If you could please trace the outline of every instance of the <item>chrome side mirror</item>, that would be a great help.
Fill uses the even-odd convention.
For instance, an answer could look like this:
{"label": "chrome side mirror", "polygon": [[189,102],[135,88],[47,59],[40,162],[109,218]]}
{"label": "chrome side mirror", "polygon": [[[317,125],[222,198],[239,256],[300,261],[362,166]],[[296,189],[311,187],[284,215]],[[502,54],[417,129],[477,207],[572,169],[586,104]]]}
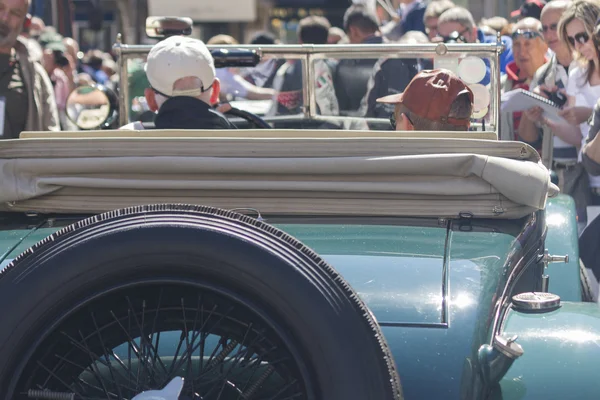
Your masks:
{"label": "chrome side mirror", "polygon": [[192,35],[192,30],[193,22],[191,18],[183,17],[148,17],[146,20],[146,34],[148,38],[155,39],[163,39],[172,36],[180,35],[187,36]]}
{"label": "chrome side mirror", "polygon": [[69,96],[67,100],[66,109],[67,116],[80,130],[91,130],[105,127],[113,122],[116,117],[116,106],[113,97],[117,98],[111,90],[103,86],[97,85],[95,86],[83,86],[75,89]]}

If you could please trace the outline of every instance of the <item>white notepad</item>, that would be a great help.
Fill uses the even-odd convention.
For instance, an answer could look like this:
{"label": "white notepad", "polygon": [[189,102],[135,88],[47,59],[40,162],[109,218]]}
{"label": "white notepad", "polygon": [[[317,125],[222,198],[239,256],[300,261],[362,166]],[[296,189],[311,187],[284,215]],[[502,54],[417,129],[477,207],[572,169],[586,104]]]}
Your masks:
{"label": "white notepad", "polygon": [[558,114],[560,107],[555,103],[547,99],[532,92],[522,89],[516,89],[502,94],[501,99],[501,112],[515,112],[524,111],[532,107],[537,106],[542,108],[546,117],[553,122],[566,123],[568,122]]}

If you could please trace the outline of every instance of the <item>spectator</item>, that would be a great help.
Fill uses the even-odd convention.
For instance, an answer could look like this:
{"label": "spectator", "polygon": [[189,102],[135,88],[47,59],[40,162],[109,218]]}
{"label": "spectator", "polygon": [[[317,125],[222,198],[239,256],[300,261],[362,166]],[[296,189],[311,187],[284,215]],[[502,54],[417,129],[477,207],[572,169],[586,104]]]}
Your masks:
{"label": "spectator", "polygon": [[425,33],[424,15],[427,6],[423,0],[399,0],[400,5],[399,12],[400,17],[397,21],[393,21],[387,24],[381,29],[384,36],[389,40],[396,41],[404,34],[409,31],[420,31]]}
{"label": "spectator", "polygon": [[84,55],[82,62],[82,70],[93,78],[95,82],[106,86],[109,82],[109,77],[103,70],[104,53],[99,50],[90,50]]}
{"label": "spectator", "polygon": [[67,100],[73,86],[73,84],[65,72],[65,68],[68,68],[69,62],[65,55],[66,49],[61,40],[47,45],[43,52],[43,56],[42,63],[53,85],[57,109],[62,130],[74,130],[75,126],[71,124],[67,117],[66,108]]}
{"label": "spectator", "polygon": [[[387,118],[393,111],[390,104],[377,102],[377,99],[385,96],[402,93],[419,70],[421,60],[415,59],[401,59],[384,57],[378,60],[374,66],[372,76],[367,85],[367,93],[361,104],[361,114],[368,118]],[[408,43],[429,42],[427,37],[422,31],[409,31],[397,42],[402,43]]]}
{"label": "spectator", "polygon": [[[252,84],[246,80],[240,75],[240,71],[236,68],[220,68],[216,70],[216,77],[221,81],[221,98],[224,102],[237,98],[242,98],[252,100],[269,100],[274,96],[275,92],[269,88],[262,88]],[[234,38],[228,35],[219,34],[213,37],[206,43],[209,45],[235,45],[239,44]]]}
{"label": "spectator", "polygon": [[509,24],[506,18],[495,16],[497,17],[486,18],[482,19],[480,25],[489,27],[494,31],[502,34],[503,35],[510,35],[511,30],[505,30]]}
{"label": "spectator", "polygon": [[[517,89],[529,90],[530,84],[537,70],[547,62],[545,55],[548,49],[548,47],[542,35],[542,25],[540,21],[533,18],[525,18],[516,23],[513,28],[513,51],[515,60],[506,66],[506,73],[501,80],[501,89],[503,93]],[[515,112],[513,113],[504,113],[502,116],[503,135],[513,140],[522,140],[518,134],[521,120],[522,112]]]}
{"label": "spectator", "polygon": [[547,2],[543,0],[526,0],[520,8],[511,12],[510,16],[519,20],[526,18],[534,18],[539,20],[541,17],[541,13]]}
{"label": "spectator", "polygon": [[162,129],[230,129],[235,127],[224,117],[210,106],[218,101],[220,84],[215,74],[214,61],[210,52],[202,41],[182,36],[172,36],[156,44],[149,53],[145,69],[151,88],[146,89],[145,94],[146,99],[152,111],[158,112],[154,124],[135,122],[120,128],[131,130],[149,129],[153,128]]}
{"label": "spectator", "polygon": [[[600,176],[600,136],[597,135],[600,130],[600,98],[594,107],[594,111],[590,120],[590,128],[587,139],[582,151],[582,163],[588,173],[593,176]],[[595,199],[594,205],[600,205],[600,194],[596,188],[592,192]]]}
{"label": "spectator", "polygon": [[271,45],[280,44],[280,41],[271,33],[267,31],[262,31],[255,34],[254,34],[250,41],[251,46],[252,45]]}
{"label": "spectator", "polygon": [[[600,140],[598,134],[600,130],[600,98],[594,107],[594,111],[590,121],[590,127],[588,135],[586,139],[586,143],[583,148],[582,153],[582,163],[586,171],[590,176],[595,178],[600,177]],[[600,206],[600,189],[598,186],[591,187],[590,199],[588,205]],[[600,36],[600,32],[597,31],[596,35]]]}
{"label": "spectator", "polygon": [[[560,40],[558,33],[558,23],[561,17],[570,4],[570,0],[555,0],[548,3],[544,8],[541,15],[541,20],[544,39],[553,53],[552,58],[537,71],[530,85],[530,90],[543,97],[550,98],[559,103],[563,97],[567,101],[563,91],[567,88],[569,72],[578,65],[573,62],[572,54],[567,43]],[[576,147],[561,139],[562,131],[555,132],[541,125],[542,119],[542,108],[534,107],[523,114],[519,129],[519,136],[528,143],[541,143],[542,135],[553,135],[552,169],[558,172],[560,189],[565,191],[565,182],[576,182],[577,176],[571,176],[582,168],[574,168],[577,163],[578,152]]]}
{"label": "spectator", "polygon": [[[65,55],[69,62],[69,66],[65,68],[65,72],[72,82],[74,86],[77,86],[79,84],[78,80],[79,58],[80,54],[79,45],[73,38],[64,37],[63,42],[66,50]],[[76,88],[72,86],[71,91]]]}
{"label": "spectator", "polygon": [[[303,96],[302,62],[298,60],[289,60],[278,71],[274,86],[277,92],[275,104],[270,114],[285,115],[298,114],[302,112]],[[317,107],[316,113],[327,116],[339,116],[339,108],[333,84],[332,72],[336,65],[328,60],[316,60],[313,66],[314,80],[315,96]],[[299,44],[327,44],[329,30],[331,26],[327,18],[316,16],[311,16],[302,19],[299,23],[297,32]]]}
{"label": "spectator", "polygon": [[342,40],[346,41],[347,39],[345,32],[340,28],[336,27],[332,27],[329,29],[327,45],[328,44],[337,44],[341,42]]}
{"label": "spectator", "polygon": [[[334,83],[337,97],[340,109],[340,114],[345,115],[360,115],[360,111],[361,103],[367,91],[367,86],[373,72],[373,68],[378,59],[342,59],[338,64],[334,74]],[[376,15],[367,7],[360,5],[353,5],[346,10],[344,17],[344,29],[351,44],[380,44],[384,43],[384,39],[381,34],[378,21]]]}
{"label": "spectator", "polygon": [[[454,32],[463,37],[467,43],[496,43],[496,38],[486,37],[476,26],[472,14],[466,9],[462,7],[454,7],[444,12],[438,19],[438,37],[445,40]],[[513,60],[512,45],[512,39],[503,36],[502,41],[505,47],[504,51],[500,56],[500,68],[502,73],[505,73],[506,67]],[[490,83],[489,61],[485,60],[488,68],[485,76],[481,83],[485,85]]]}
{"label": "spectator", "polygon": [[[244,78],[253,85],[264,88],[272,88],[275,77],[278,69],[285,63],[285,59],[263,58],[263,60],[255,67],[245,69],[244,74]],[[275,38],[275,36],[268,32],[259,32],[254,35],[250,42],[251,45],[273,45],[278,44],[281,42]]]}
{"label": "spectator", "polygon": [[[565,14],[559,25],[559,31],[562,35],[564,28],[568,36],[570,46],[574,46],[576,50],[576,55],[583,54],[586,60],[590,60],[589,42],[592,42],[594,50],[593,62],[587,61],[587,82],[579,88],[579,92],[575,87],[576,105],[585,105],[593,95],[600,99],[600,74],[598,70],[600,55],[600,18],[596,20],[596,25],[591,36],[593,40],[587,40],[583,45],[584,38],[582,33],[587,33],[590,26],[589,18],[595,13],[600,16],[600,12],[596,9],[600,4],[596,3],[586,5],[575,2]],[[590,189],[588,205],[600,206],[600,179],[599,168],[600,164],[598,131],[600,126],[600,100],[597,100],[594,107],[594,112],[587,127],[585,123],[579,125],[582,134],[585,138],[581,155],[582,163],[588,175]],[[575,24],[575,19],[568,21],[571,16],[580,19],[584,24]],[[573,93],[569,91],[571,84],[567,90],[570,101]],[[574,73],[570,80],[578,76]],[[580,33],[575,33],[578,29]],[[587,221],[586,217],[583,221]]]}
{"label": "spectator", "polygon": [[470,120],[473,109],[473,94],[466,84],[450,71],[442,69],[427,71],[422,71],[413,78],[403,93],[391,95],[377,99],[377,102],[394,105],[395,108],[390,119],[393,128],[398,131],[467,131],[470,126]]}
{"label": "spectator", "polygon": [[4,110],[0,126],[0,137],[7,139],[12,138],[18,138],[20,133],[25,130],[32,131],[38,131],[59,130],[59,120],[51,81],[42,65],[31,58],[25,39],[19,36],[22,30],[28,11],[29,2],[25,0],[12,1],[0,0],[0,6],[2,10],[2,17],[0,21],[0,71],[4,71],[0,77],[0,96],[4,98],[3,103]]}
{"label": "spectator", "polygon": [[440,16],[446,11],[456,6],[452,1],[448,0],[438,0],[436,1],[431,1],[426,8],[424,13],[424,17],[425,32],[431,40],[438,36],[438,21]]}

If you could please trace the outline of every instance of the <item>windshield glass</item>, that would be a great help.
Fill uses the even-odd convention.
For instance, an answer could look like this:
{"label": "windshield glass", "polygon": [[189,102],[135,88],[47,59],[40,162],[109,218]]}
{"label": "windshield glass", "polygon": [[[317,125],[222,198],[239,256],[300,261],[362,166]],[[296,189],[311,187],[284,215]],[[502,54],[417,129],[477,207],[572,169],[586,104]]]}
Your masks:
{"label": "windshield glass", "polygon": [[[494,79],[496,45],[458,45],[446,44],[408,45],[394,44],[381,46],[365,45],[309,46],[234,46],[260,51],[261,62],[253,67],[217,68],[217,76],[221,84],[220,104],[227,103],[235,108],[250,112],[263,118],[274,128],[285,129],[392,130],[391,119],[395,105],[376,102],[381,97],[402,93],[411,80],[419,71],[442,68],[452,71],[466,83],[473,93],[474,101],[470,130],[496,132],[497,103],[498,79]],[[129,83],[127,123],[148,117],[149,110],[143,91],[149,86],[144,70],[144,57],[128,56],[126,61]],[[240,120],[233,121],[239,129],[254,127]]]}

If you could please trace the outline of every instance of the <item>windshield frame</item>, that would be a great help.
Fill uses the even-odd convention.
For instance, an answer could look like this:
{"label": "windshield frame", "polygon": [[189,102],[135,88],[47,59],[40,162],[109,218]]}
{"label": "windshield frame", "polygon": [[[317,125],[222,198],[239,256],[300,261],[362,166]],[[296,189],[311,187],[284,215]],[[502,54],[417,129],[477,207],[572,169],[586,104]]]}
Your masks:
{"label": "windshield frame", "polygon": [[[266,56],[276,59],[302,60],[302,74],[304,82],[312,82],[314,75],[314,61],[330,58],[338,59],[377,58],[388,56],[396,58],[417,58],[462,57],[466,55],[485,58],[490,61],[490,122],[486,131],[492,131],[499,136],[500,106],[500,55],[505,49],[499,35],[496,43],[457,43],[399,44],[394,43],[384,44],[346,44],[324,45],[208,45],[208,49],[243,49],[256,50],[262,58]],[[318,115],[314,86],[309,84],[303,84],[303,98],[302,113],[297,117],[319,121],[350,121],[382,122],[382,119],[373,119],[342,116],[330,116]],[[122,44],[121,35],[118,35],[117,40],[113,48],[118,58],[118,70],[120,82],[128,82],[129,73],[127,64],[130,59],[143,58],[149,53],[154,45],[134,45]],[[120,85],[119,98],[119,110],[120,126],[126,125],[129,121],[130,110],[128,105],[129,85]]]}

